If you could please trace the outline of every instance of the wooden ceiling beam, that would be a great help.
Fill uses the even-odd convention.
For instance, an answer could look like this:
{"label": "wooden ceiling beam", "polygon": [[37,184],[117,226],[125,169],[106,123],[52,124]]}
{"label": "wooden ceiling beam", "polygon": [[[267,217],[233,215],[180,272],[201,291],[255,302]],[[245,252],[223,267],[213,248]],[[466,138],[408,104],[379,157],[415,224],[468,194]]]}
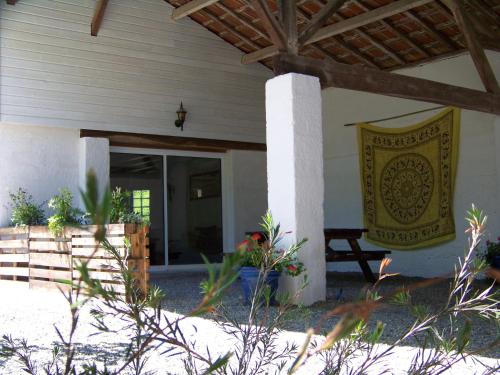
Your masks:
{"label": "wooden ceiling beam", "polygon": [[454,46],[452,40],[445,34],[435,29],[432,24],[425,20],[420,17],[417,12],[412,10],[407,11],[403,14],[416,23],[435,39],[445,46],[449,50],[453,50]]}
{"label": "wooden ceiling beam", "polygon": [[325,5],[323,7],[319,12],[314,15],[308,24],[301,32],[299,36],[299,46],[303,46],[319,29],[323,27],[331,16],[335,13],[345,4],[347,0],[332,0]]}
{"label": "wooden ceiling beam", "polygon": [[91,35],[93,36],[97,36],[101,25],[108,2],[108,0],[98,0],[94,11],[94,15],[91,22]]}
{"label": "wooden ceiling beam", "polygon": [[[324,27],[317,31],[305,44],[306,45],[355,29],[368,24],[400,13],[416,7],[424,5],[435,0],[399,0],[386,5],[382,6],[373,10]],[[274,46],[271,46],[266,48],[247,54],[242,57],[242,64],[248,64],[276,55],[280,49]]]}
{"label": "wooden ceiling beam", "polygon": [[228,31],[240,39],[245,43],[247,43],[250,47],[255,48],[260,48],[260,46],[256,43],[237,30],[230,24],[226,21],[217,16],[217,15],[208,9],[203,9],[198,11],[205,16],[211,20],[220,24],[225,27]]}
{"label": "wooden ceiling beam", "polygon": [[497,80],[479,39],[474,29],[472,22],[466,12],[461,0],[446,0],[445,3],[450,9],[454,15],[457,23],[465,38],[468,49],[484,86],[488,92],[500,94],[500,88]]}
{"label": "wooden ceiling beam", "polygon": [[283,29],[280,23],[270,9],[267,0],[252,0],[251,3],[261,22],[262,22],[274,45],[277,49],[282,51],[286,50],[287,44],[287,38]]}
{"label": "wooden ceiling beam", "polygon": [[[225,6],[222,2],[214,4],[218,7],[225,12],[231,15],[245,26],[251,30],[257,35],[269,43],[272,43],[268,35],[263,30],[259,29],[256,25],[246,18],[239,14],[233,10]],[[321,47],[315,44],[311,44],[309,47],[318,52],[327,58],[335,61],[340,62],[340,60],[336,56],[332,54],[328,51]],[[245,6],[249,6],[249,0],[242,0]],[[261,47],[257,47],[258,50]],[[301,2],[299,0],[298,4]]]}
{"label": "wooden ceiling beam", "polygon": [[284,0],[278,2],[279,6],[279,12],[285,35],[286,45],[286,50],[290,53],[296,55],[298,54],[299,46],[298,41],[297,18],[297,4],[296,0]]}
{"label": "wooden ceiling beam", "polygon": [[478,11],[487,19],[494,25],[499,25],[500,28],[500,16],[496,12],[491,10],[484,2],[484,0],[473,0],[467,2],[470,6],[474,8]]}
{"label": "wooden ceiling beam", "polygon": [[[379,69],[379,66],[367,56],[366,56],[359,50],[352,47],[345,41],[339,36],[332,36],[333,43],[339,46],[343,49],[347,51],[348,53],[356,58],[362,63],[368,66]],[[312,17],[304,11],[299,7],[298,9],[298,13],[301,18],[306,21],[311,21]],[[315,49],[320,50],[326,51],[324,48],[320,46],[313,43],[308,46],[315,46]],[[314,1],[320,5],[323,5],[320,1]],[[340,62],[337,58],[333,60]]]}
{"label": "wooden ceiling beam", "polygon": [[80,131],[80,137],[90,137],[109,138],[111,146],[132,147],[162,149],[173,149],[218,152],[224,152],[228,150],[243,150],[266,151],[266,144],[262,143],[246,142],[223,140],[173,136],[123,132],[106,131],[82,129]]}
{"label": "wooden ceiling beam", "polygon": [[323,87],[333,87],[353,90],[401,98],[429,102],[444,105],[456,106],[465,109],[500,115],[500,94],[486,92],[398,74],[364,67],[333,62],[326,62],[306,57],[281,54],[275,58],[275,70],[280,74],[295,72],[319,77]]}
{"label": "wooden ceiling beam", "polygon": [[[340,45],[343,49],[347,50],[350,54],[356,57],[361,62],[367,66],[375,68],[380,68],[374,61],[367,56],[360,50],[350,46],[341,36],[333,36],[334,43]],[[352,31],[355,32],[374,46],[382,51],[398,63],[401,64],[405,61],[404,60],[388,48],[369,34],[364,31],[360,29],[357,29]],[[337,12],[333,17],[338,23],[338,20],[342,21],[347,18],[343,16]],[[312,0],[321,7],[324,4],[319,0]],[[306,15],[307,20],[311,18],[310,16]]]}
{"label": "wooden ceiling beam", "polygon": [[171,16],[172,20],[178,20],[189,15],[198,11],[215,3],[220,0],[193,0],[177,8],[173,9]]}
{"label": "wooden ceiling beam", "polygon": [[[410,46],[414,50],[419,53],[426,58],[429,57],[429,53],[418,45],[418,44],[412,41],[409,37],[405,35],[400,31],[392,24],[386,20],[380,20],[379,22],[387,29],[391,32],[395,34],[399,39]],[[373,9],[370,8],[363,3],[357,0],[352,0],[352,2],[365,11],[369,11]]]}

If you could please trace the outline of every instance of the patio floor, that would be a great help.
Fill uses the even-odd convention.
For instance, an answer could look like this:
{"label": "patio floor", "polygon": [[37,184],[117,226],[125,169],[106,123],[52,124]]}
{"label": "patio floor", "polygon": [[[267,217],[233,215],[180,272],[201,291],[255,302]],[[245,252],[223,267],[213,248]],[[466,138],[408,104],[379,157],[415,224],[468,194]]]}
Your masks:
{"label": "patio floor", "polygon": [[[295,309],[286,325],[285,329],[292,331],[303,332],[310,327],[314,327],[325,313],[344,303],[355,301],[359,296],[363,288],[367,285],[361,273],[348,273],[328,272],[327,277],[327,300],[309,307]],[[187,314],[195,307],[200,300],[201,296],[199,284],[207,275],[202,272],[172,272],[161,275],[152,275],[151,283],[161,287],[167,293],[164,307],[170,311],[182,314]],[[387,324],[381,340],[386,343],[391,342],[413,323],[413,319],[405,307],[394,305],[386,305],[373,313],[370,324],[381,321]],[[412,300],[416,303],[427,305],[434,309],[439,308],[446,300],[449,283],[447,281],[425,288],[412,291]],[[475,318],[473,325],[473,334],[471,348],[475,349],[489,342],[493,341],[498,333],[498,328],[489,322]],[[239,321],[245,322],[249,307],[244,305],[238,280],[227,292],[224,303]],[[397,276],[383,281],[379,290],[380,294],[387,294],[400,287],[413,284],[425,279]],[[321,328],[325,331],[331,329],[339,317],[326,319]],[[500,358],[500,347],[483,354],[489,357]],[[478,281],[480,287],[487,287],[487,281]],[[415,342],[407,342],[404,344],[414,346]],[[443,322],[444,329],[447,322]]]}

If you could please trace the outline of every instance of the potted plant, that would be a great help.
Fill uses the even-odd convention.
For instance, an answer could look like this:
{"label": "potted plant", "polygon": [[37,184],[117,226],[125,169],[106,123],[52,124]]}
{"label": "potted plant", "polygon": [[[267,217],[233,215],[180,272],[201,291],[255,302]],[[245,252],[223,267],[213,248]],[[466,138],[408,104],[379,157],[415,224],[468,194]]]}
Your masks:
{"label": "potted plant", "polygon": [[[304,239],[297,243],[291,245],[286,249],[279,246],[285,234],[280,232],[280,224],[275,225],[272,216],[269,211],[263,216],[261,226],[264,232],[258,232],[249,236],[237,246],[237,250],[241,253],[242,261],[240,271],[241,282],[245,304],[249,304],[254,300],[255,295],[262,289],[266,293],[261,297],[265,297],[270,304],[274,304],[279,279],[282,273],[294,277],[299,275],[305,271],[304,265],[297,258],[297,254],[300,249],[307,239]],[[260,283],[264,284],[265,288],[259,288]]]}
{"label": "potted plant", "polygon": [[488,240],[486,243],[486,251],[481,255],[482,259],[486,261],[493,268],[500,269],[500,237],[498,237],[497,240],[499,242],[493,242]]}

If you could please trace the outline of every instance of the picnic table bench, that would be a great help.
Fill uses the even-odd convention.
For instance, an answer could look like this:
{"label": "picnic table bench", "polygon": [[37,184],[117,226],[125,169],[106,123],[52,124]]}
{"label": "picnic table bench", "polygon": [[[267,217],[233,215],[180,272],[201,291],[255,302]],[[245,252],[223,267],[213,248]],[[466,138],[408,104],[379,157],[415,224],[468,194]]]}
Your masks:
{"label": "picnic table bench", "polygon": [[[325,256],[327,262],[344,262],[357,261],[359,264],[366,280],[371,283],[375,283],[377,279],[373,273],[368,263],[370,261],[378,261],[384,259],[386,255],[391,253],[391,251],[383,250],[362,250],[358,242],[364,232],[368,232],[368,229],[362,228],[324,228],[325,246]],[[338,250],[330,246],[331,240],[346,240],[350,246],[350,250]],[[266,233],[259,231],[255,232],[246,232],[247,236],[257,233],[261,234],[262,238],[266,237]]]}
{"label": "picnic table bench", "polygon": [[[364,228],[324,228],[325,244],[325,254],[327,262],[341,262],[356,261],[358,262],[366,280],[369,282],[373,283],[377,280],[368,263],[370,261],[376,261],[384,259],[386,255],[392,252],[385,250],[374,250],[366,251],[362,250],[358,242],[364,232],[368,232],[368,230]],[[350,246],[350,250],[338,250],[330,246],[331,240],[346,240]]]}

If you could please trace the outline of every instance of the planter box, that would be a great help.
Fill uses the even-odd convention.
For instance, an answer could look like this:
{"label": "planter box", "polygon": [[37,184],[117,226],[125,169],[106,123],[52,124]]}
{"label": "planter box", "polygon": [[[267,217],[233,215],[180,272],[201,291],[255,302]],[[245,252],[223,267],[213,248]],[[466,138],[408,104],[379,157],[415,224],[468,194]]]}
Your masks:
{"label": "planter box", "polygon": [[5,284],[14,283],[28,287],[29,275],[29,249],[28,228],[0,228],[0,283]]}
{"label": "planter box", "polygon": [[[78,282],[79,274],[75,266],[83,262],[87,262],[92,278],[99,280],[106,286],[121,294],[125,294],[125,289],[119,279],[119,272],[118,263],[107,250],[99,246],[94,239],[95,226],[85,226],[78,228],[66,228],[63,238],[54,238],[46,226],[33,226],[24,228],[0,228],[0,283],[12,282],[23,283],[31,288],[60,288],[68,290],[70,287],[67,282],[71,281]],[[148,228],[132,224],[112,224],[107,226],[107,239],[111,245],[115,246],[134,274],[137,285],[145,295],[149,289],[149,255]],[[126,237],[130,242],[130,250],[128,254],[124,242]]]}

